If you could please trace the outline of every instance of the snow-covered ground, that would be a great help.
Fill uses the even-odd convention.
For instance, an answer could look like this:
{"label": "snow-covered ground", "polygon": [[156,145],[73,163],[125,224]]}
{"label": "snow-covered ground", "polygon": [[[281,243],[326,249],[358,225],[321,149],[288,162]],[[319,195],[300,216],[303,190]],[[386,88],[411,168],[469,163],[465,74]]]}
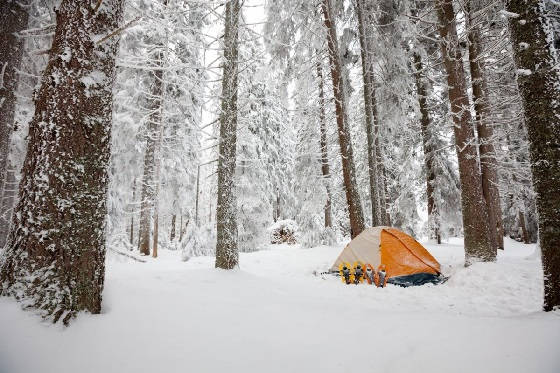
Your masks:
{"label": "snow-covered ground", "polygon": [[240,256],[241,269],[231,271],[215,270],[212,257],[199,257],[181,263],[179,253],[162,250],[160,258],[141,263],[111,256],[108,260],[103,315],[82,315],[68,328],[43,322],[31,313],[21,311],[18,304],[8,298],[0,298],[0,373],[166,372],[381,372],[560,373],[560,312],[545,313],[540,311],[542,294],[542,273],[534,245],[525,245],[509,240],[497,263],[480,263],[464,269],[462,241],[456,240],[443,245],[426,245],[451,278],[444,285],[407,288],[391,286],[381,289],[365,285],[345,285],[338,278],[314,276],[312,271],[328,269],[343,247],[322,247],[306,250],[286,245]]}

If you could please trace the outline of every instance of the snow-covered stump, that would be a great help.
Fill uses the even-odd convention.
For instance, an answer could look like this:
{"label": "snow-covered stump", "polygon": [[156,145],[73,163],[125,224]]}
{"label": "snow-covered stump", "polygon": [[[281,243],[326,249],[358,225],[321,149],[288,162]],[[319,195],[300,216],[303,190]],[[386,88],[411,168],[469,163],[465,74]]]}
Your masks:
{"label": "snow-covered stump", "polygon": [[112,88],[115,72],[115,56],[118,46],[118,37],[103,38],[118,28],[122,14],[123,0],[107,0],[91,4],[75,0],[63,0],[57,11],[57,24],[48,64],[43,74],[40,88],[35,96],[35,114],[30,124],[28,149],[22,172],[23,176],[20,188],[20,194],[6,248],[0,261],[0,294],[13,296],[27,307],[39,309],[44,317],[67,324],[79,311],[100,312],[104,279],[106,196],[108,182],[107,167],[109,161],[112,106]]}

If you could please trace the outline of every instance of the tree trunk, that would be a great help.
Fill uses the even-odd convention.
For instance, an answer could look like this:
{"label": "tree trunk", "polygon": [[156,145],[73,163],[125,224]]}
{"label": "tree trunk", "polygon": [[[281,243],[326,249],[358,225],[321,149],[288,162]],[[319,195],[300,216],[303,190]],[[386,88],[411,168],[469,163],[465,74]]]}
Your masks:
{"label": "tree trunk", "polygon": [[18,184],[15,175],[15,170],[8,162],[8,166],[4,186],[2,193],[2,197],[0,201],[0,251],[4,248],[11,224],[16,193]]}
{"label": "tree trunk", "polygon": [[[21,64],[24,46],[23,39],[18,37],[16,34],[27,28],[29,15],[28,8],[30,5],[30,0],[24,0],[19,1],[11,0],[3,0],[0,4],[0,116],[0,195],[2,195],[6,178],[9,149],[10,149],[10,136],[13,129],[16,100],[16,93],[18,85],[19,76],[17,72]],[[0,227],[0,242],[3,243],[7,240],[7,226],[6,229]]]}
{"label": "tree trunk", "polygon": [[183,226],[183,217],[182,210],[180,216],[179,234],[179,242],[182,242],[184,233]]}
{"label": "tree trunk", "polygon": [[201,165],[199,164],[197,167],[196,191],[195,204],[195,225],[199,227],[199,210],[200,186],[200,169]]}
{"label": "tree trunk", "polygon": [[423,66],[422,59],[419,53],[414,53],[415,73],[415,79],[419,108],[421,116],[420,120],[424,155],[424,163],[426,175],[426,189],[427,199],[428,221],[430,235],[430,239],[435,239],[439,245],[441,242],[439,218],[435,204],[434,193],[435,173],[433,163],[433,151],[430,127],[431,122],[428,110],[426,84],[423,78]]}
{"label": "tree trunk", "polygon": [[[156,113],[159,117],[155,118],[158,120],[157,124],[159,128],[154,158],[155,157],[156,168],[154,177],[155,181],[155,188],[153,200],[154,206],[154,223],[152,256],[157,259],[158,253],[158,245],[159,223],[159,195],[160,185],[161,163],[162,152],[163,130],[162,116],[163,104],[163,94],[164,92],[163,81],[160,85],[159,107]],[[162,52],[159,52],[159,66],[162,67],[163,63]],[[168,4],[166,0],[164,4]]]}
{"label": "tree trunk", "polygon": [[[481,49],[480,32],[479,27],[470,20],[468,29],[469,51],[469,58],[474,105],[476,116],[476,126],[479,142],[479,151],[481,163],[480,167],[481,171],[483,193],[487,205],[490,231],[490,237],[493,247],[503,249],[503,226],[498,185],[497,162],[495,156],[493,130],[490,121],[490,114],[488,104],[487,87],[486,78],[484,74],[484,63],[481,54]],[[469,18],[473,14],[469,8]]]}
{"label": "tree trunk", "polygon": [[336,28],[331,19],[331,10],[329,0],[323,0],[321,5],[323,16],[324,24],[328,34],[327,40],[331,70],[331,75],[335,100],[335,107],[343,172],[343,178],[350,221],[351,235],[352,239],[361,233],[365,227],[361,203],[356,181],[351,140],[347,120],[346,103],[339,51],[338,49]]}
{"label": "tree trunk", "polygon": [[236,194],[234,182],[235,178],[236,159],[237,125],[238,69],[238,36],[240,5],[238,0],[231,0],[226,3],[225,18],[224,47],[224,58],[222,84],[222,96],[220,120],[220,135],[218,169],[218,194],[216,211],[217,231],[216,257],[215,268],[232,269],[238,265],[238,239]]}
{"label": "tree trunk", "polygon": [[528,232],[526,226],[525,218],[525,214],[520,210],[519,209],[518,215],[519,223],[519,227],[521,228],[522,234],[523,243],[528,244],[530,243]]}
{"label": "tree trunk", "polygon": [[[388,197],[386,181],[386,171],[384,163],[383,156],[381,151],[379,131],[379,125],[375,125],[375,147],[378,176],[377,179],[378,183],[380,210],[381,224],[385,226],[391,226],[390,217],[387,210],[388,202]],[[374,112],[377,119],[377,108]],[[375,95],[375,92],[372,94]]]}
{"label": "tree trunk", "polygon": [[355,7],[358,20],[358,24],[362,69],[364,103],[367,141],[368,165],[372,221],[372,226],[378,226],[382,224],[382,219],[380,213],[380,202],[377,163],[377,157],[374,128],[375,122],[377,118],[373,116],[374,110],[372,106],[374,95],[370,48],[370,43],[367,42],[366,38],[371,37],[370,32],[366,32],[366,25],[369,25],[371,20],[365,20],[372,12],[372,3],[369,1],[357,0]]}
{"label": "tree trunk", "polygon": [[506,10],[520,16],[509,18],[509,25],[518,77],[518,82],[524,109],[528,133],[531,164],[538,216],[539,237],[544,275],[544,310],[549,311],[560,305],[560,249],[558,243],[560,239],[560,149],[560,105],[558,104],[560,81],[557,64],[552,47],[549,43],[551,35],[549,21],[546,17],[544,1],[508,0]]}
{"label": "tree trunk", "polygon": [[176,235],[176,214],[173,214],[172,216],[171,223],[170,240],[171,241],[173,241],[175,239]]}
{"label": "tree trunk", "polygon": [[159,222],[159,215],[156,206],[156,210],[154,214],[154,221],[153,242],[152,258],[157,258],[158,254],[158,242]]}
{"label": "tree trunk", "polygon": [[[152,72],[153,76],[153,80],[151,86],[149,99],[151,112],[148,118],[146,134],[146,145],[144,157],[144,164],[142,184],[140,220],[139,231],[139,240],[138,244],[140,253],[144,255],[150,255],[150,243],[151,223],[154,205],[156,196],[155,191],[155,185],[159,182],[155,177],[156,160],[155,157],[158,145],[159,133],[158,129],[161,124],[161,118],[163,87],[163,69],[158,69]],[[162,51],[158,49],[156,56],[159,65],[162,66]]]}
{"label": "tree trunk", "polygon": [[95,42],[103,35],[107,35],[118,27],[122,17],[123,0],[104,0],[96,11],[78,0],[63,0],[57,10],[57,24],[48,64],[43,74],[40,87],[36,95],[34,116],[30,124],[28,149],[23,167],[19,198],[6,248],[1,260],[0,269],[1,292],[5,295],[12,295],[29,306],[36,308],[55,322],[61,318],[66,325],[81,309],[95,314],[100,312],[104,279],[106,202],[112,109],[112,89],[115,73],[115,56],[118,49],[118,36],[99,44]]}
{"label": "tree trunk", "polygon": [[134,217],[135,209],[134,204],[136,200],[136,178],[134,178],[133,187],[133,192],[131,208],[131,214],[130,233],[130,244],[133,245],[134,235]]}
{"label": "tree trunk", "polygon": [[324,222],[325,228],[332,227],[331,197],[330,180],[330,170],[328,156],[327,133],[326,123],[324,89],[324,83],[321,64],[319,61],[317,64],[317,72],[319,84],[319,111],[320,133],[321,163],[321,168],[326,191],[327,197],[324,209]]}
{"label": "tree trunk", "polygon": [[452,0],[435,0],[438,16],[440,22],[439,31],[442,38],[441,43],[445,69],[447,73],[448,91],[454,124],[454,131],[460,178],[465,250],[465,264],[469,265],[476,261],[494,261],[496,257],[496,250],[491,243],[487,209],[483,194],[480,170],[478,164],[478,157],[474,131],[470,114],[465,75],[463,67],[456,27]]}

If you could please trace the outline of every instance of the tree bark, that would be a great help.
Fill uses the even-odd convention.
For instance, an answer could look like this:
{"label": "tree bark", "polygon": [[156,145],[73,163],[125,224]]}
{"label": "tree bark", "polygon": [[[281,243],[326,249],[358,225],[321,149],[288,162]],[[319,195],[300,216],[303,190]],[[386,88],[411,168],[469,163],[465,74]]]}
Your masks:
{"label": "tree bark", "polygon": [[465,265],[469,265],[476,261],[494,261],[496,257],[496,249],[492,245],[488,223],[488,213],[482,189],[481,175],[478,163],[478,157],[474,131],[470,113],[470,105],[467,93],[466,81],[462,61],[462,57],[457,34],[452,0],[435,0],[436,7],[440,24],[439,29],[442,40],[441,45],[445,68],[447,73],[448,91],[454,124],[454,131],[460,178],[465,251]]}
{"label": "tree bark", "polygon": [[376,119],[373,114],[374,93],[370,49],[370,45],[365,38],[370,37],[371,30],[366,30],[366,25],[369,25],[371,20],[365,21],[366,16],[370,15],[372,11],[372,5],[371,1],[357,0],[355,7],[358,20],[358,26],[362,67],[362,74],[366,128],[368,161],[368,169],[370,189],[370,194],[372,221],[372,226],[378,226],[382,224],[382,220],[380,212],[380,199],[377,163],[377,154],[374,128]]}
{"label": "tree bark", "polygon": [[426,175],[426,188],[427,200],[428,222],[430,234],[430,239],[435,239],[439,245],[441,242],[439,218],[435,203],[434,194],[435,172],[433,164],[433,151],[431,133],[430,128],[431,122],[428,109],[426,84],[423,78],[423,73],[424,69],[420,53],[414,53],[415,72],[414,70],[418,102],[421,116],[420,120],[424,155],[424,163]]}
{"label": "tree bark", "polygon": [[320,61],[317,64],[317,73],[319,84],[319,111],[320,133],[321,163],[321,168],[326,191],[327,197],[324,209],[324,222],[325,228],[332,227],[332,222],[331,201],[332,199],[330,185],[330,170],[328,156],[327,134],[325,108],[324,87],[324,79]]}
{"label": "tree bark", "polygon": [[226,3],[225,18],[224,47],[224,58],[222,84],[222,96],[220,120],[220,135],[218,169],[218,194],[216,211],[217,231],[216,257],[215,268],[231,269],[237,266],[239,258],[238,249],[237,209],[235,185],[236,152],[237,134],[237,120],[238,110],[237,106],[238,90],[238,36],[240,5],[238,0],[231,0]]}
{"label": "tree bark", "polygon": [[[23,39],[16,35],[27,28],[29,15],[28,10],[30,4],[30,0],[23,0],[19,1],[11,0],[5,0],[0,3],[0,116],[0,195],[2,195],[6,179],[9,149],[10,149],[10,136],[13,129],[15,116],[16,94],[19,78],[17,71],[21,64],[24,46]],[[6,242],[7,229],[0,228],[0,243]]]}
{"label": "tree bark", "polygon": [[560,305],[560,221],[560,127],[560,105],[558,101],[560,94],[560,76],[558,72],[558,61],[555,57],[551,43],[550,20],[546,18],[544,1],[508,0],[506,8],[510,12],[519,16],[509,18],[509,25],[518,77],[518,84],[522,99],[528,133],[531,164],[538,216],[539,237],[544,275],[544,310],[549,312]]}
{"label": "tree bark", "polygon": [[[480,31],[479,26],[474,25],[472,19],[471,18],[468,29],[469,51],[469,59],[474,106],[476,114],[476,126],[479,142],[479,151],[483,194],[487,205],[490,231],[490,238],[493,246],[499,249],[503,249],[504,245],[503,238],[503,225],[498,184],[497,161],[495,157],[494,141],[495,141],[492,127],[490,121],[489,105],[487,92],[488,90],[486,79],[484,72],[484,63],[481,54],[481,48]],[[469,5],[469,18],[473,15]]]}
{"label": "tree bark", "polygon": [[336,27],[331,20],[331,9],[329,0],[323,0],[321,5],[324,23],[327,33],[327,40],[331,70],[331,75],[335,100],[335,107],[343,172],[344,185],[350,220],[351,236],[353,238],[360,234],[365,228],[364,218],[356,181],[352,145],[347,120],[346,103],[340,57],[338,49]]}
{"label": "tree bark", "polygon": [[86,310],[94,314],[100,312],[104,279],[106,202],[112,109],[112,89],[115,73],[115,58],[118,48],[118,36],[99,44],[96,40],[117,28],[122,17],[123,0],[105,0],[96,12],[79,0],[63,0],[57,10],[57,24],[48,64],[43,74],[40,87],[36,95],[34,116],[30,124],[28,149],[22,170],[23,176],[19,192],[19,198],[5,251],[0,262],[0,291],[5,295],[12,295],[29,307],[36,308],[55,322],[61,319],[66,325],[79,311]]}

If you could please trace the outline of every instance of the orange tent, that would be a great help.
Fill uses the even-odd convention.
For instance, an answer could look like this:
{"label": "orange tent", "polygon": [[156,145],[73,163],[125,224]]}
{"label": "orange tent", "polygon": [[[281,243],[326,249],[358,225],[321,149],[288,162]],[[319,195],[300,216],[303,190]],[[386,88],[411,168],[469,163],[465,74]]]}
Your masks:
{"label": "orange tent", "polygon": [[389,227],[373,227],[365,230],[351,241],[343,250],[331,268],[332,271],[338,271],[340,263],[349,263],[360,262],[364,264],[370,264],[375,268],[383,265],[387,273],[388,282],[402,286],[419,285],[429,282],[436,283],[442,280],[439,263],[424,247],[413,238],[402,231]]}

